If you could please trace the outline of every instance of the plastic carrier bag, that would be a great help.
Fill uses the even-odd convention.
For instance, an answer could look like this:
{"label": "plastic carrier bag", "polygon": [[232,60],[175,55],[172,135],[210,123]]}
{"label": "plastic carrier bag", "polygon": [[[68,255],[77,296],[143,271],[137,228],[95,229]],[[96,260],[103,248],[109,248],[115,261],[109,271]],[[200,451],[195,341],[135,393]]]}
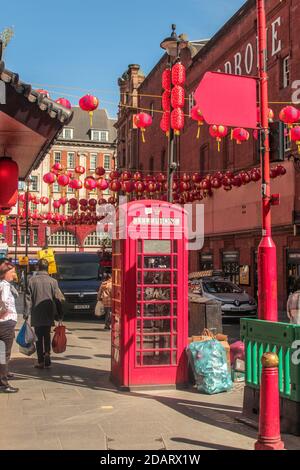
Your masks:
{"label": "plastic carrier bag", "polygon": [[232,381],[228,369],[225,349],[219,341],[215,340],[208,340],[210,341],[192,342],[187,349],[187,353],[194,373],[196,386],[198,391],[210,394],[214,394],[227,391],[232,388]]}
{"label": "plastic carrier bag", "polygon": [[33,343],[37,340],[36,336],[33,329],[32,328],[26,320],[25,320],[17,336],[16,341],[19,346],[23,348],[27,348]]}
{"label": "plastic carrier bag", "polygon": [[60,323],[57,327],[53,328],[55,333],[53,337],[52,344],[52,348],[54,353],[59,354],[65,352],[67,344],[67,339],[65,330],[65,326]]}

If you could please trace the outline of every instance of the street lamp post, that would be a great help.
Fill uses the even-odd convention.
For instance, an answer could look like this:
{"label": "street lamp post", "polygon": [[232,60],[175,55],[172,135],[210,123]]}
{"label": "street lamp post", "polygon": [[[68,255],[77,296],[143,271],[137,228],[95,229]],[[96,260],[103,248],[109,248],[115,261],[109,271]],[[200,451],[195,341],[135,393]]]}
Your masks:
{"label": "street lamp post", "polygon": [[261,320],[278,321],[277,296],[277,270],[276,247],[272,239],[271,230],[271,211],[270,168],[269,130],[268,113],[269,108],[268,97],[267,51],[266,22],[265,5],[264,0],[257,0],[258,44],[259,66],[260,111],[261,122],[260,139],[260,153],[262,177],[262,239],[258,248],[258,315]]}
{"label": "street lamp post", "polygon": [[[161,42],[160,47],[166,51],[168,55],[168,63],[171,69],[175,62],[179,60],[180,56],[180,52],[183,48],[187,47],[187,41],[177,36],[176,31],[176,25],[172,23],[172,31],[171,36],[167,37]],[[168,167],[167,172],[168,194],[168,201],[173,203],[173,181],[174,173],[177,168],[177,162],[174,161],[175,146],[174,131],[170,126],[169,136],[168,143]],[[172,90],[172,80],[171,82],[171,92]],[[170,111],[171,114],[171,108]]]}

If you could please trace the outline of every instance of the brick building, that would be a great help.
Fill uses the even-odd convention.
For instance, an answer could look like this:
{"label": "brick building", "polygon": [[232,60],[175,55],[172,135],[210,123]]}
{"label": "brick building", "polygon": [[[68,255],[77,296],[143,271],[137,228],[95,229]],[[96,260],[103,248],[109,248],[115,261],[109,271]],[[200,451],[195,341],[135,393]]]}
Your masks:
{"label": "brick building", "polygon": [[[76,106],[73,110],[73,119],[62,131],[57,140],[38,167],[31,172],[30,194],[38,197],[45,196],[49,197],[49,204],[45,206],[30,204],[30,210],[34,211],[37,207],[39,211],[46,213],[50,211],[54,212],[53,201],[59,199],[63,193],[63,188],[56,183],[49,187],[43,180],[43,175],[50,171],[54,163],[61,163],[65,169],[72,171],[76,166],[80,165],[87,169],[84,176],[95,175],[95,169],[101,165],[108,173],[115,168],[115,149],[116,131],[114,127],[115,120],[108,117],[106,110],[102,109],[93,112],[93,125],[90,129],[90,119],[88,114]],[[59,225],[51,225],[48,240],[49,246],[58,251],[98,251],[101,244],[102,235],[97,235],[95,226],[91,225],[67,226],[67,229]],[[25,240],[25,221],[21,224],[20,238],[16,248],[16,219],[17,209],[16,207],[7,222],[6,237],[11,257],[15,254],[24,254]],[[45,245],[47,223],[31,220],[30,231],[29,255],[34,258],[37,251]],[[97,199],[97,191],[90,193],[84,188],[79,191],[79,198],[93,197]],[[59,207],[60,214],[71,215],[72,213],[68,205]],[[65,191],[67,198],[75,197],[75,191],[69,188]],[[20,183],[20,192],[25,189],[24,183]],[[105,191],[103,197],[110,193]],[[107,239],[106,234],[102,236]]]}
{"label": "brick building", "polygon": [[[257,291],[256,256],[261,234],[260,184],[251,183],[226,193],[222,188],[214,192],[213,197],[204,199],[205,221],[205,244],[201,251],[190,253],[190,271],[213,268],[225,270],[238,282],[240,265],[250,267],[250,280],[245,289],[255,296]],[[243,6],[210,40],[196,43],[196,48],[188,47],[182,51],[181,58],[187,69],[185,114],[188,114],[193,102],[193,94],[205,72],[211,71],[257,76],[256,0],[248,0]],[[300,53],[298,27],[300,19],[300,0],[268,0],[266,4],[267,14],[269,98],[277,120],[280,109],[295,96],[300,98],[299,88],[300,66]],[[299,186],[300,174],[295,160],[297,151],[286,136],[284,144],[284,165],[288,171],[286,176],[272,180],[272,193],[281,193],[281,205],[272,209],[273,238],[277,246],[278,266],[279,308],[284,310],[292,276],[300,275],[300,239],[297,229],[300,218],[300,191]],[[200,171],[202,175],[220,170],[236,171],[251,168],[258,165],[259,159],[256,141],[251,137],[249,142],[237,145],[227,137],[222,144],[221,153],[217,152],[216,142],[209,136],[207,125],[202,127],[200,140],[196,139],[197,123],[186,117],[184,130],[181,135],[175,157],[180,165],[180,172]],[[140,135],[131,151],[130,158],[125,145],[119,140],[118,156],[123,153],[123,166],[151,172],[167,170],[167,139],[159,127],[161,112],[161,76],[168,60],[165,54],[134,92],[138,94],[138,107],[153,111],[153,125],[147,129],[146,143],[142,145]],[[127,133],[140,132],[133,129],[132,115],[120,108],[117,126],[120,134],[120,124],[127,127]],[[122,87],[130,88],[131,74],[126,73],[127,84],[122,83]],[[125,95],[121,95],[120,103],[124,104]]]}

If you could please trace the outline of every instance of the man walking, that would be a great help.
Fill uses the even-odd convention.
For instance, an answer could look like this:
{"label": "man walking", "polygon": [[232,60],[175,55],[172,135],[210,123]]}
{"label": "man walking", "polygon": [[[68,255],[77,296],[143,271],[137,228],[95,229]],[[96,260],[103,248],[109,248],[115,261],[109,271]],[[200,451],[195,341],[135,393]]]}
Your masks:
{"label": "man walking", "polygon": [[112,282],[111,275],[108,273],[104,273],[103,277],[103,281],[100,288],[98,295],[98,300],[102,301],[103,306],[105,315],[105,325],[104,329],[110,330],[111,324],[111,318],[112,296]]}
{"label": "man walking", "polygon": [[35,329],[37,340],[36,347],[37,349],[38,363],[34,366],[39,369],[48,368],[51,366],[50,352],[51,348],[51,327],[55,324],[54,319],[57,314],[60,320],[62,317],[62,304],[63,296],[59,288],[57,281],[49,276],[48,271],[48,261],[44,259],[38,260],[38,273],[30,278],[25,298],[25,310],[24,317],[27,318],[31,313],[31,324]]}

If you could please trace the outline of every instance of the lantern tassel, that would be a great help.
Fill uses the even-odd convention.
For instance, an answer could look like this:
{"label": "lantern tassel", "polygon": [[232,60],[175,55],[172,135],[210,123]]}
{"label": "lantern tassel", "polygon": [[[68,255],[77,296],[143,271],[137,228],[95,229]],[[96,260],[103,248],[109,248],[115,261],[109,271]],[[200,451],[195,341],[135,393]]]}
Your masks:
{"label": "lantern tassel", "polygon": [[220,142],[218,139],[217,144],[218,152],[220,152]]}
{"label": "lantern tassel", "polygon": [[297,143],[298,150],[298,154],[300,154],[300,141],[295,142]]}
{"label": "lantern tassel", "polygon": [[198,123],[198,126],[197,137],[195,138],[199,139],[200,137],[201,129],[201,125],[202,124]]}
{"label": "lantern tassel", "polygon": [[144,134],[145,130],[144,128],[141,128],[142,140],[143,143],[145,143],[145,138]]}
{"label": "lantern tassel", "polygon": [[90,126],[92,129],[93,121],[93,111],[89,111],[90,121]]}
{"label": "lantern tassel", "polygon": [[231,129],[231,140],[233,140],[233,129]]}

